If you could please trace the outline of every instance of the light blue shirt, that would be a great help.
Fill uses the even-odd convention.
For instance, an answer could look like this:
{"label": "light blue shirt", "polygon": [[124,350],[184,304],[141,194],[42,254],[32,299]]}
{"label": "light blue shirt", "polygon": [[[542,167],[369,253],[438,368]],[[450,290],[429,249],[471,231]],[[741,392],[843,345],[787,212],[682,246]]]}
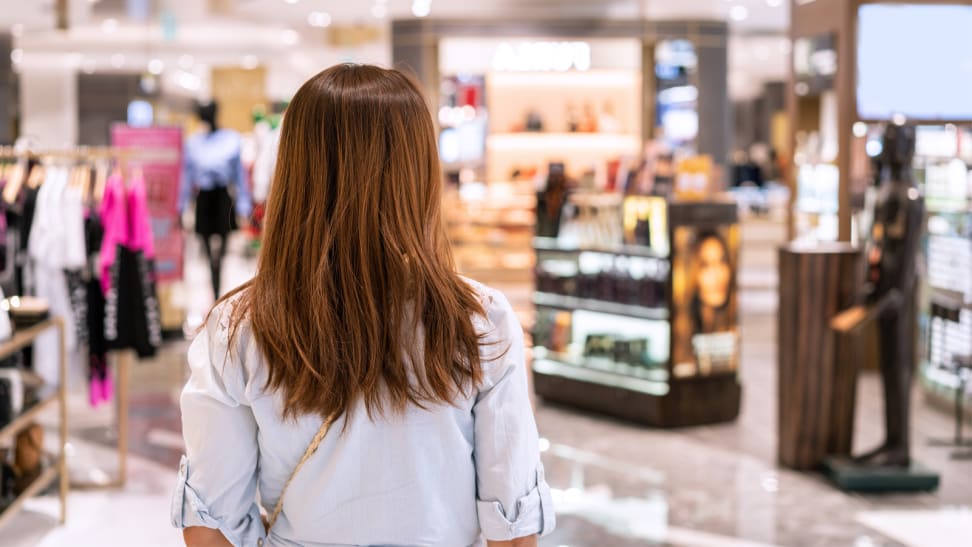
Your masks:
{"label": "light blue shirt", "polygon": [[[488,313],[475,319],[477,329],[485,335],[482,351],[485,383],[470,397],[426,410],[411,408],[402,415],[370,420],[361,402],[346,423],[340,418],[286,491],[282,512],[265,543],[272,546],[481,546],[488,540],[505,540],[553,531],[555,523],[552,503],[539,455],[538,435],[529,398],[521,327],[505,296],[473,282]],[[180,399],[187,454],[182,461],[172,507],[172,522],[177,527],[201,526],[219,529],[233,545],[253,546],[265,536],[256,495],[268,512],[275,506],[284,484],[321,425],[320,417],[306,416],[296,421],[282,421],[280,394],[265,391],[267,367],[245,324],[231,353],[227,349],[228,304],[221,305],[192,344],[188,353],[191,376]]]}
{"label": "light blue shirt", "polygon": [[179,212],[184,211],[195,190],[207,190],[234,185],[236,190],[235,201],[236,212],[239,216],[248,217],[252,210],[252,200],[241,158],[241,136],[236,132],[225,128],[209,133],[198,133],[187,140],[184,148],[183,170],[178,207]]}

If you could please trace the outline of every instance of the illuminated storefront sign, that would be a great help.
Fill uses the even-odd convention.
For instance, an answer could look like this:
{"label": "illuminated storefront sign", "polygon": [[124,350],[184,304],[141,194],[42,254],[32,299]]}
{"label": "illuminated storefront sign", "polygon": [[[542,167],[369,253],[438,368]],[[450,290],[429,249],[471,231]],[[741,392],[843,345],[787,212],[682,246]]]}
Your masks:
{"label": "illuminated storefront sign", "polygon": [[571,41],[552,42],[548,41],[539,41],[535,42],[519,42],[515,43],[503,42],[496,49],[492,59],[492,69],[499,71],[518,71],[522,72],[533,71],[565,72],[571,70],[585,71],[591,69],[591,48],[587,42]]}

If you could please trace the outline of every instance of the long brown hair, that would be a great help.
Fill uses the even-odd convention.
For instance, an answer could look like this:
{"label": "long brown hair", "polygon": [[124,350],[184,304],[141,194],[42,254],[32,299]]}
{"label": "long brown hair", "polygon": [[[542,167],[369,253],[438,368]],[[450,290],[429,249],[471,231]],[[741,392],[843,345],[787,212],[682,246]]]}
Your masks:
{"label": "long brown hair", "polygon": [[452,401],[478,386],[482,378],[479,353],[480,338],[472,318],[485,312],[473,288],[456,273],[441,217],[441,178],[433,122],[419,87],[401,72],[372,66],[343,64],[329,68],[308,80],[292,99],[283,122],[274,180],[268,200],[261,251],[256,277],[222,299],[232,299],[231,340],[239,324],[247,320],[269,370],[268,387],[283,393],[285,418],[309,414],[337,417],[349,412],[360,397],[365,401],[369,416]]}

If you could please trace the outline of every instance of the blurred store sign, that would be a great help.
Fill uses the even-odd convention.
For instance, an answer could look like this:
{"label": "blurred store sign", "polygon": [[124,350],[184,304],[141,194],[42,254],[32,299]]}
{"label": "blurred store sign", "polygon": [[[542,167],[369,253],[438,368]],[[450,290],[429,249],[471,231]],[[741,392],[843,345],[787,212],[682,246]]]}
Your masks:
{"label": "blurred store sign", "polygon": [[328,41],[331,46],[338,47],[355,47],[380,40],[382,36],[381,30],[378,26],[355,25],[333,25],[328,28]]}
{"label": "blurred store sign", "polygon": [[539,41],[535,42],[502,43],[498,46],[493,56],[492,63],[493,69],[499,71],[522,71],[526,72],[541,71],[547,72],[552,71],[563,72],[573,70],[585,71],[591,68],[591,46],[586,42],[549,42]]}
{"label": "blurred store sign", "polygon": [[236,6],[235,0],[208,0],[209,12],[216,14],[225,14],[231,12]]}

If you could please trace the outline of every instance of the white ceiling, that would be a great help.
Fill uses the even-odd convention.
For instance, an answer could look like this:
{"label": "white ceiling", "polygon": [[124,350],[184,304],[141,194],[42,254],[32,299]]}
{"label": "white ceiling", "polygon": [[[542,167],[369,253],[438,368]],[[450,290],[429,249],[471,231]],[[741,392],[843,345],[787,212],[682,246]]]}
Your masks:
{"label": "white ceiling", "polygon": [[[208,64],[232,64],[255,59],[265,64],[273,64],[280,75],[276,83],[283,89],[314,73],[319,66],[344,60],[385,63],[389,59],[387,25],[391,19],[413,18],[413,0],[153,0],[176,21],[175,37],[167,40],[158,21],[139,25],[126,20],[124,12],[111,17],[119,20],[116,29],[102,23],[126,2],[122,0],[70,0],[72,28],[68,33],[54,32],[54,0],[0,0],[0,31],[11,29],[17,33],[16,45],[23,50],[23,63],[72,62],[111,71],[111,57],[123,53],[127,62],[142,66],[152,58],[162,59],[169,68],[187,55],[192,55],[197,69]],[[675,19],[707,19],[728,20],[733,33],[730,42],[730,93],[736,98],[754,95],[764,81],[785,77],[787,44],[781,42],[788,23],[789,0],[416,0],[431,2],[431,18],[556,18],[563,17]],[[384,29],[381,42],[351,49],[336,49],[326,44],[325,32],[308,24],[310,12],[327,12],[334,24],[370,24]],[[739,14],[744,7],[747,16],[742,21],[731,20],[730,13]]]}

